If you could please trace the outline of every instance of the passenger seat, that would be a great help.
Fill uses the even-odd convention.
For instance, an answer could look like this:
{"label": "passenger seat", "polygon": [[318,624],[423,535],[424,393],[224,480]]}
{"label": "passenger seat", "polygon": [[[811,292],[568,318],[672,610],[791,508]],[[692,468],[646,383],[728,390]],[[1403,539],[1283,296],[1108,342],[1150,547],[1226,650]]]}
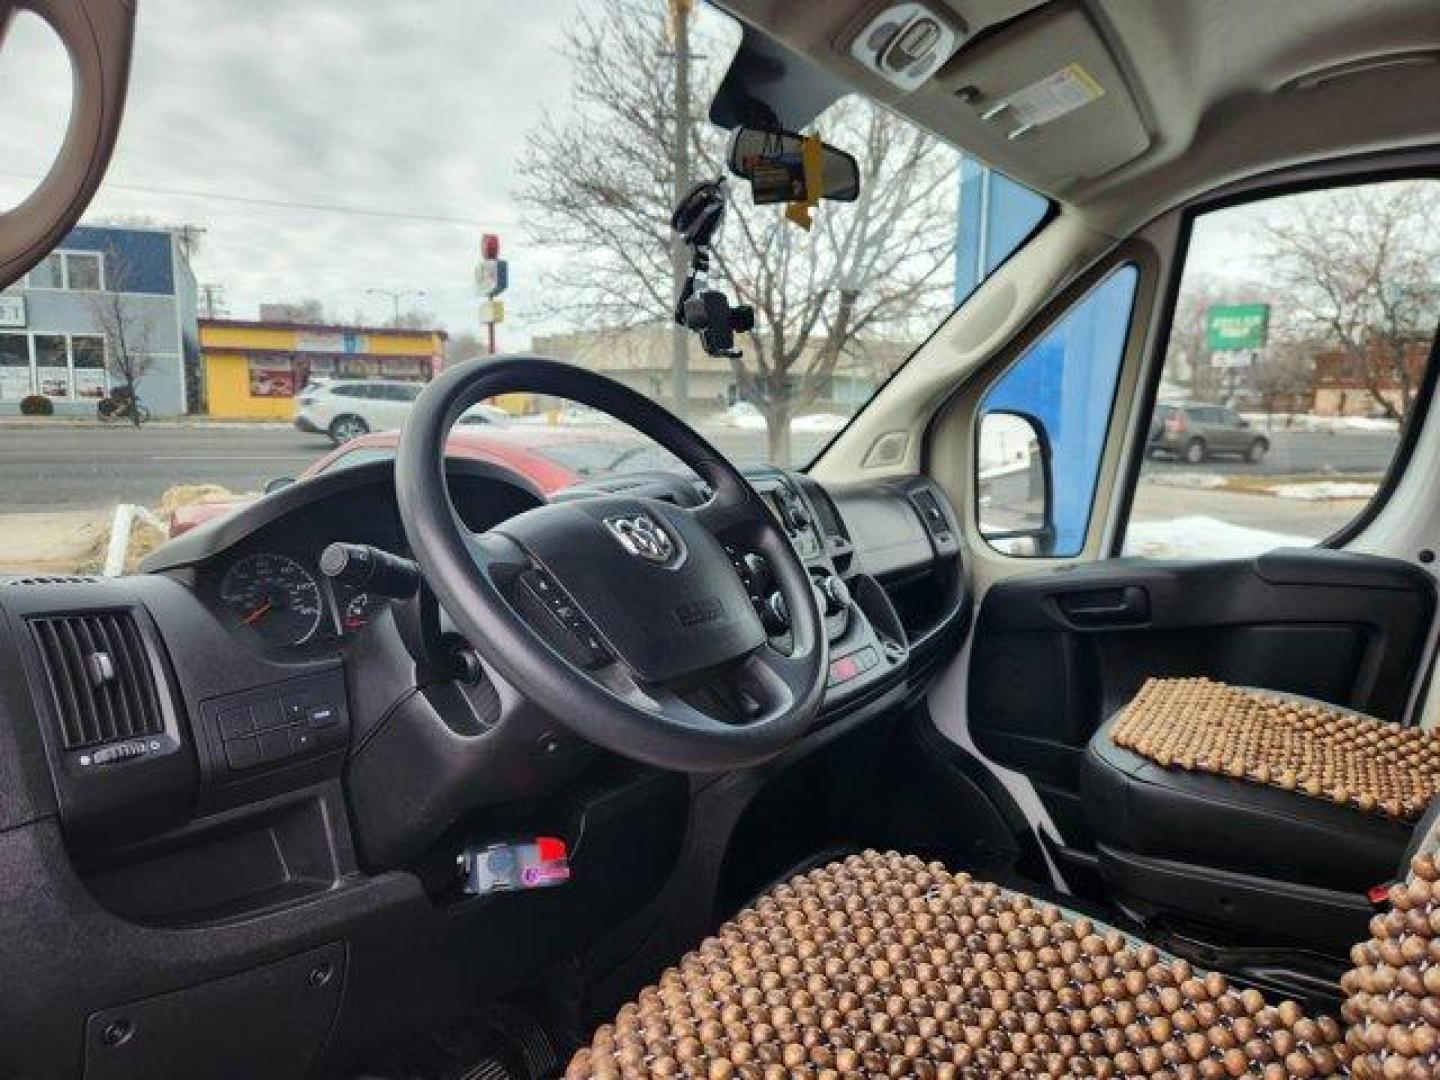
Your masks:
{"label": "passenger seat", "polygon": [[1425,806],[1412,799],[1405,819],[1337,800],[1348,793],[1320,784],[1308,792],[1290,776],[1293,789],[1225,772],[1243,772],[1235,754],[1255,741],[1245,736],[1226,736],[1230,757],[1198,768],[1196,761],[1160,763],[1176,752],[1175,740],[1155,742],[1151,757],[1116,743],[1117,731],[1133,708],[1161,705],[1172,711],[1151,729],[1160,734],[1171,723],[1199,730],[1209,702],[1232,703],[1237,695],[1296,707],[1292,715],[1334,717],[1340,728],[1355,720],[1363,730],[1405,732],[1352,711],[1290,695],[1226,687],[1206,680],[1151,680],[1137,698],[1103,724],[1089,742],[1081,776],[1085,816],[1096,840],[1101,874],[1116,901],[1137,918],[1211,928],[1269,941],[1288,941],[1338,957],[1363,933],[1373,909],[1368,894],[1391,880]]}

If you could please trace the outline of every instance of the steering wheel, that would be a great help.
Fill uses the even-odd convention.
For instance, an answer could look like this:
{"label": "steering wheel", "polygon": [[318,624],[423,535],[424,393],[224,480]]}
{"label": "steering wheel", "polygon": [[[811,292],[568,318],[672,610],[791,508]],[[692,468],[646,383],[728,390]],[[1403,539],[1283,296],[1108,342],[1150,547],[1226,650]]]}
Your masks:
{"label": "steering wheel", "polygon": [[[699,773],[756,764],[778,753],[807,730],[820,706],[828,668],[827,643],[811,580],[781,527],[746,478],[698,433],[658,404],[616,381],[562,362],[541,357],[513,356],[467,362],[445,370],[419,395],[399,440],[395,474],[399,508],[410,549],[439,601],[470,645],[520,692],[583,738],[628,757],[673,769]],[[449,497],[443,455],[455,419],[471,405],[497,395],[520,392],[561,397],[598,409],[657,442],[700,476],[714,492],[701,506],[682,507],[657,499],[605,494],[543,505],[476,535],[464,526]],[[771,643],[725,547],[766,558],[789,613],[788,649]]]}

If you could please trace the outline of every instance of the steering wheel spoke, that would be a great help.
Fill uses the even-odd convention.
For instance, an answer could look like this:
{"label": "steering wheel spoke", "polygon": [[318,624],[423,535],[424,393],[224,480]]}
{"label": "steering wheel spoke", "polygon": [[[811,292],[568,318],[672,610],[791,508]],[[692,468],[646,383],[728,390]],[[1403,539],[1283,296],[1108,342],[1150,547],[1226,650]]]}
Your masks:
{"label": "steering wheel spoke", "polygon": [[531,565],[531,560],[523,548],[511,538],[493,529],[482,533],[465,533],[466,547],[477,569],[492,581],[507,582],[525,572]]}
{"label": "steering wheel spoke", "polygon": [[714,494],[705,502],[694,507],[687,508],[683,511],[723,543],[742,538],[747,533],[753,534],[759,526],[759,515],[767,513],[757,496],[748,488],[744,491],[736,491],[717,488]]}

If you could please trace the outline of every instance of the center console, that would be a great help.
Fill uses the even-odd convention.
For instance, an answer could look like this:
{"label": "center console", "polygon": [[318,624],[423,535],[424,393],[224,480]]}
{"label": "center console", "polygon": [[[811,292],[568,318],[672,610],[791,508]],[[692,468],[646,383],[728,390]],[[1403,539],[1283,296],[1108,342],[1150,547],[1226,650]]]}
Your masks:
{"label": "center console", "polygon": [[[778,470],[750,472],[747,476],[783,529],[810,574],[818,608],[823,616],[830,650],[826,708],[851,699],[903,672],[908,654],[903,627],[884,590],[856,566],[854,546],[843,521],[824,489],[806,478]],[[758,553],[730,550],[731,558],[773,644],[783,649],[789,644],[790,619],[782,596],[775,588],[768,562]]]}

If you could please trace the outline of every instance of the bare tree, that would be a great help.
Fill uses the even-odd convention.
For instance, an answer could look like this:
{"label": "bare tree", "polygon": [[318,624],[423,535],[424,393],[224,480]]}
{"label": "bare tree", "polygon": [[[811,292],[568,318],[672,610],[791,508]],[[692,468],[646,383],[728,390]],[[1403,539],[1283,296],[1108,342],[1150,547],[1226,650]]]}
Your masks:
{"label": "bare tree", "polygon": [[[855,152],[861,167],[861,195],[854,204],[825,204],[809,234],[796,230],[775,207],[752,207],[745,196],[732,200],[731,215],[717,244],[714,274],[743,302],[756,308],[757,330],[744,343],[746,356],[731,363],[738,393],[766,416],[771,461],[790,462],[790,420],[828,394],[837,367],[863,336],[911,339],[949,300],[955,243],[956,155],[926,135],[863,101],[845,101],[827,111],[820,124],[825,138]],[[530,232],[571,257],[548,276],[549,314],[610,328],[667,320],[673,315],[671,213],[678,164],[675,76],[663,5],[651,0],[607,0],[572,23],[564,50],[576,80],[563,113],[550,115],[530,134],[520,168],[519,198],[529,207]],[[708,124],[690,124],[683,172],[697,179],[722,175],[726,135]],[[707,100],[721,73],[717,61],[727,50],[697,22],[688,30],[696,95]]]}
{"label": "bare tree", "polygon": [[1284,210],[1258,224],[1263,256],[1283,317],[1293,323],[1293,333],[1319,337],[1347,358],[1346,367],[1361,380],[1372,401],[1386,416],[1399,420],[1409,413],[1418,387],[1406,349],[1420,336],[1433,336],[1440,304],[1440,187],[1427,180],[1371,184],[1321,191],[1285,200]]}
{"label": "bare tree", "polygon": [[129,414],[132,424],[138,428],[143,423],[136,385],[153,364],[152,342],[153,326],[131,290],[136,278],[136,270],[130,258],[111,245],[105,251],[106,289],[90,296],[91,313],[104,341],[104,363],[111,380],[122,387],[130,403]]}
{"label": "bare tree", "polygon": [[468,331],[449,334],[444,344],[444,365],[447,367],[487,354],[487,347],[476,333]]}
{"label": "bare tree", "polygon": [[1267,431],[1272,429],[1274,412],[1282,411],[1292,414],[1297,411],[1295,405],[1313,392],[1316,382],[1315,344],[1311,342],[1284,340],[1273,343],[1263,358],[1257,361],[1250,373],[1250,385],[1260,400],[1266,416]]}
{"label": "bare tree", "polygon": [[327,318],[322,302],[315,298],[307,298],[302,300],[294,301],[266,302],[259,305],[259,316],[262,321],[284,322],[315,325],[327,323]]}

